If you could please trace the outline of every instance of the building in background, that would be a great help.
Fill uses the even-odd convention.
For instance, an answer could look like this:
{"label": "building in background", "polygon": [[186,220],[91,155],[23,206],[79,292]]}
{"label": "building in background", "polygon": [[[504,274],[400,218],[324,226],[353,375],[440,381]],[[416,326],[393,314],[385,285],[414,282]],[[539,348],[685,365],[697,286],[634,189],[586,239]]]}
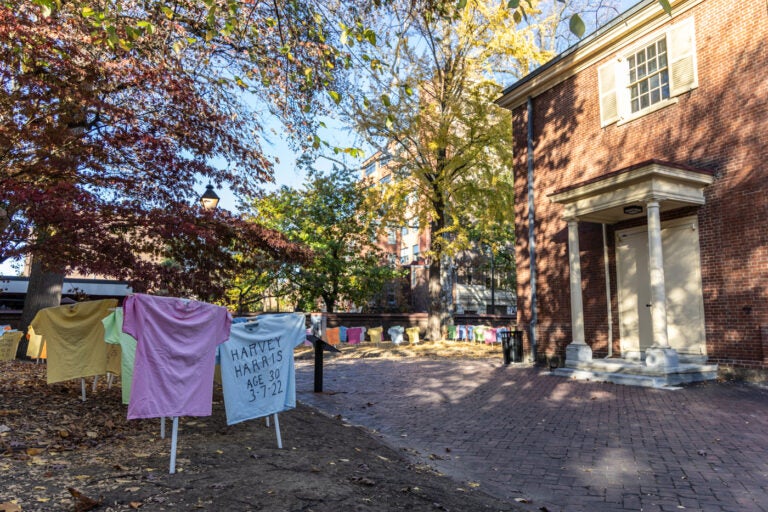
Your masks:
{"label": "building in background", "polygon": [[[98,300],[110,298],[117,298],[120,302],[133,291],[127,282],[109,279],[94,274],[86,275],[74,272],[65,276],[63,281],[61,297],[62,303],[69,303],[87,300]],[[24,306],[28,286],[30,270],[30,259],[26,258],[22,263],[19,275],[0,275],[0,311],[15,315],[20,314]]]}
{"label": "building in background", "polygon": [[[63,303],[75,301],[90,300],[99,300],[109,298],[116,298],[121,300],[133,292],[127,283],[120,281],[73,276],[67,276],[64,280],[62,287],[62,299]],[[0,276],[0,310],[20,312],[23,308],[28,284],[28,276]]]}
{"label": "building in background", "polygon": [[[425,312],[428,307],[428,279],[429,273],[428,256],[431,240],[430,225],[420,225],[417,217],[407,210],[419,199],[415,191],[407,196],[402,223],[398,225],[384,226],[376,242],[380,249],[387,253],[387,263],[408,269],[407,275],[402,279],[388,283],[380,296],[369,305],[369,309],[376,311],[398,311]],[[472,250],[462,251],[444,266],[446,274],[444,281],[451,287],[452,311],[459,314],[470,313],[509,315],[516,312],[514,273],[508,265],[500,264],[490,251],[479,248]],[[390,156],[382,152],[377,152],[362,163],[360,179],[371,187],[385,187],[394,180],[394,163]],[[508,254],[514,254],[511,246]],[[512,269],[515,261],[510,261]]]}

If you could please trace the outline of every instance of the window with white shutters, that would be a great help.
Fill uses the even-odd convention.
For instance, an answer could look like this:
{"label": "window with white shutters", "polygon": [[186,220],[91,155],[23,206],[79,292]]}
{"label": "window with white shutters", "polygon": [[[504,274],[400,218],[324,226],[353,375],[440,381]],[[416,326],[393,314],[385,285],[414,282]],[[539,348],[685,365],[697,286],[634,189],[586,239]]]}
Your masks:
{"label": "window with white shutters", "polygon": [[693,18],[689,18],[655,34],[598,67],[598,80],[601,124],[602,128],[616,122],[623,123],[677,102],[676,97],[697,87],[698,83]]}

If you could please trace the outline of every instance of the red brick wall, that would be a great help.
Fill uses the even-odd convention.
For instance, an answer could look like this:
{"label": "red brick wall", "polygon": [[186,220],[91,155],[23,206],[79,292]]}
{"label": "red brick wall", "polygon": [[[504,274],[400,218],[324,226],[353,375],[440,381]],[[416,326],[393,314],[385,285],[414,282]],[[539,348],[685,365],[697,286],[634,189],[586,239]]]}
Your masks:
{"label": "red brick wall", "polygon": [[[663,219],[698,214],[707,345],[710,361],[744,366],[765,367],[768,357],[761,332],[768,324],[768,173],[768,40],[768,13],[763,2],[733,2],[729,0],[705,0],[683,16],[695,19],[699,87],[679,97],[678,103],[622,125],[600,128],[597,76],[597,63],[533,99],[534,115],[538,313],[537,341],[540,354],[562,354],[571,337],[566,223],[562,219],[562,208],[545,197],[555,190],[653,158],[715,171],[715,182],[705,189],[706,204],[698,209],[667,213]],[[607,351],[607,322],[601,226],[581,223],[580,232],[586,336],[598,356]],[[518,280],[520,324],[530,323],[530,281],[528,243],[526,105],[514,110]],[[608,231],[611,266],[614,349],[618,350],[619,335],[615,277],[614,231],[630,225],[613,225]]]}

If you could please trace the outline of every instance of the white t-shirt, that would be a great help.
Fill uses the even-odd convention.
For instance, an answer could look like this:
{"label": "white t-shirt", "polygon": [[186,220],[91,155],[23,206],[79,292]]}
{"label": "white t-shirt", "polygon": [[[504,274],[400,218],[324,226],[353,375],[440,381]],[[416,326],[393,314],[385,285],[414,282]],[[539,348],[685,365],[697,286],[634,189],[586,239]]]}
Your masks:
{"label": "white t-shirt", "polygon": [[302,313],[260,315],[254,322],[232,324],[229,339],[219,347],[223,391],[228,425],[265,416],[295,407],[295,375],[293,350],[306,339],[305,318]]}

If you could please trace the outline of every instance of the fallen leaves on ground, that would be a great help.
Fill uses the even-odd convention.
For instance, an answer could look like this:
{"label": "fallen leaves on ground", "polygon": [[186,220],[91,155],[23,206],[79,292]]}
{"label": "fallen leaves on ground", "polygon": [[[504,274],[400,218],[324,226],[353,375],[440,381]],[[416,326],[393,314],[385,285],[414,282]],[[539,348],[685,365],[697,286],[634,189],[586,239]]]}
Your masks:
{"label": "fallen leaves on ground", "polygon": [[97,499],[90,498],[78,490],[69,486],[68,491],[72,496],[74,500],[74,508],[75,512],[86,512],[100,506],[103,502],[103,498]]}
{"label": "fallen leaves on ground", "polygon": [[[454,341],[425,342],[417,344],[402,344],[396,345],[391,342],[385,341],[377,344],[369,342],[351,345],[343,343],[336,347],[340,349],[339,353],[325,353],[324,357],[340,359],[378,358],[389,359],[412,358],[482,358],[495,357],[502,358],[501,343],[490,344]],[[300,346],[296,352],[296,358],[311,359],[314,355],[314,348],[306,346]]]}
{"label": "fallen leaves on ground", "polygon": [[299,403],[297,409],[280,413],[280,423],[284,449],[276,448],[275,429],[258,420],[227,426],[221,390],[214,387],[213,415],[205,418],[180,418],[176,474],[169,474],[170,435],[161,439],[159,420],[127,420],[119,385],[108,387],[102,378],[94,391],[88,378],[87,401],[81,401],[80,380],[48,385],[45,378],[45,364],[13,361],[0,363],[0,474],[0,512],[85,512],[91,510],[108,512],[212,510],[365,510],[369,512],[396,510],[432,510],[432,502],[450,510],[515,510],[513,505],[490,497],[471,487],[457,492],[456,483],[437,474],[430,466],[413,464],[362,429],[345,425],[343,421],[317,412]]}

